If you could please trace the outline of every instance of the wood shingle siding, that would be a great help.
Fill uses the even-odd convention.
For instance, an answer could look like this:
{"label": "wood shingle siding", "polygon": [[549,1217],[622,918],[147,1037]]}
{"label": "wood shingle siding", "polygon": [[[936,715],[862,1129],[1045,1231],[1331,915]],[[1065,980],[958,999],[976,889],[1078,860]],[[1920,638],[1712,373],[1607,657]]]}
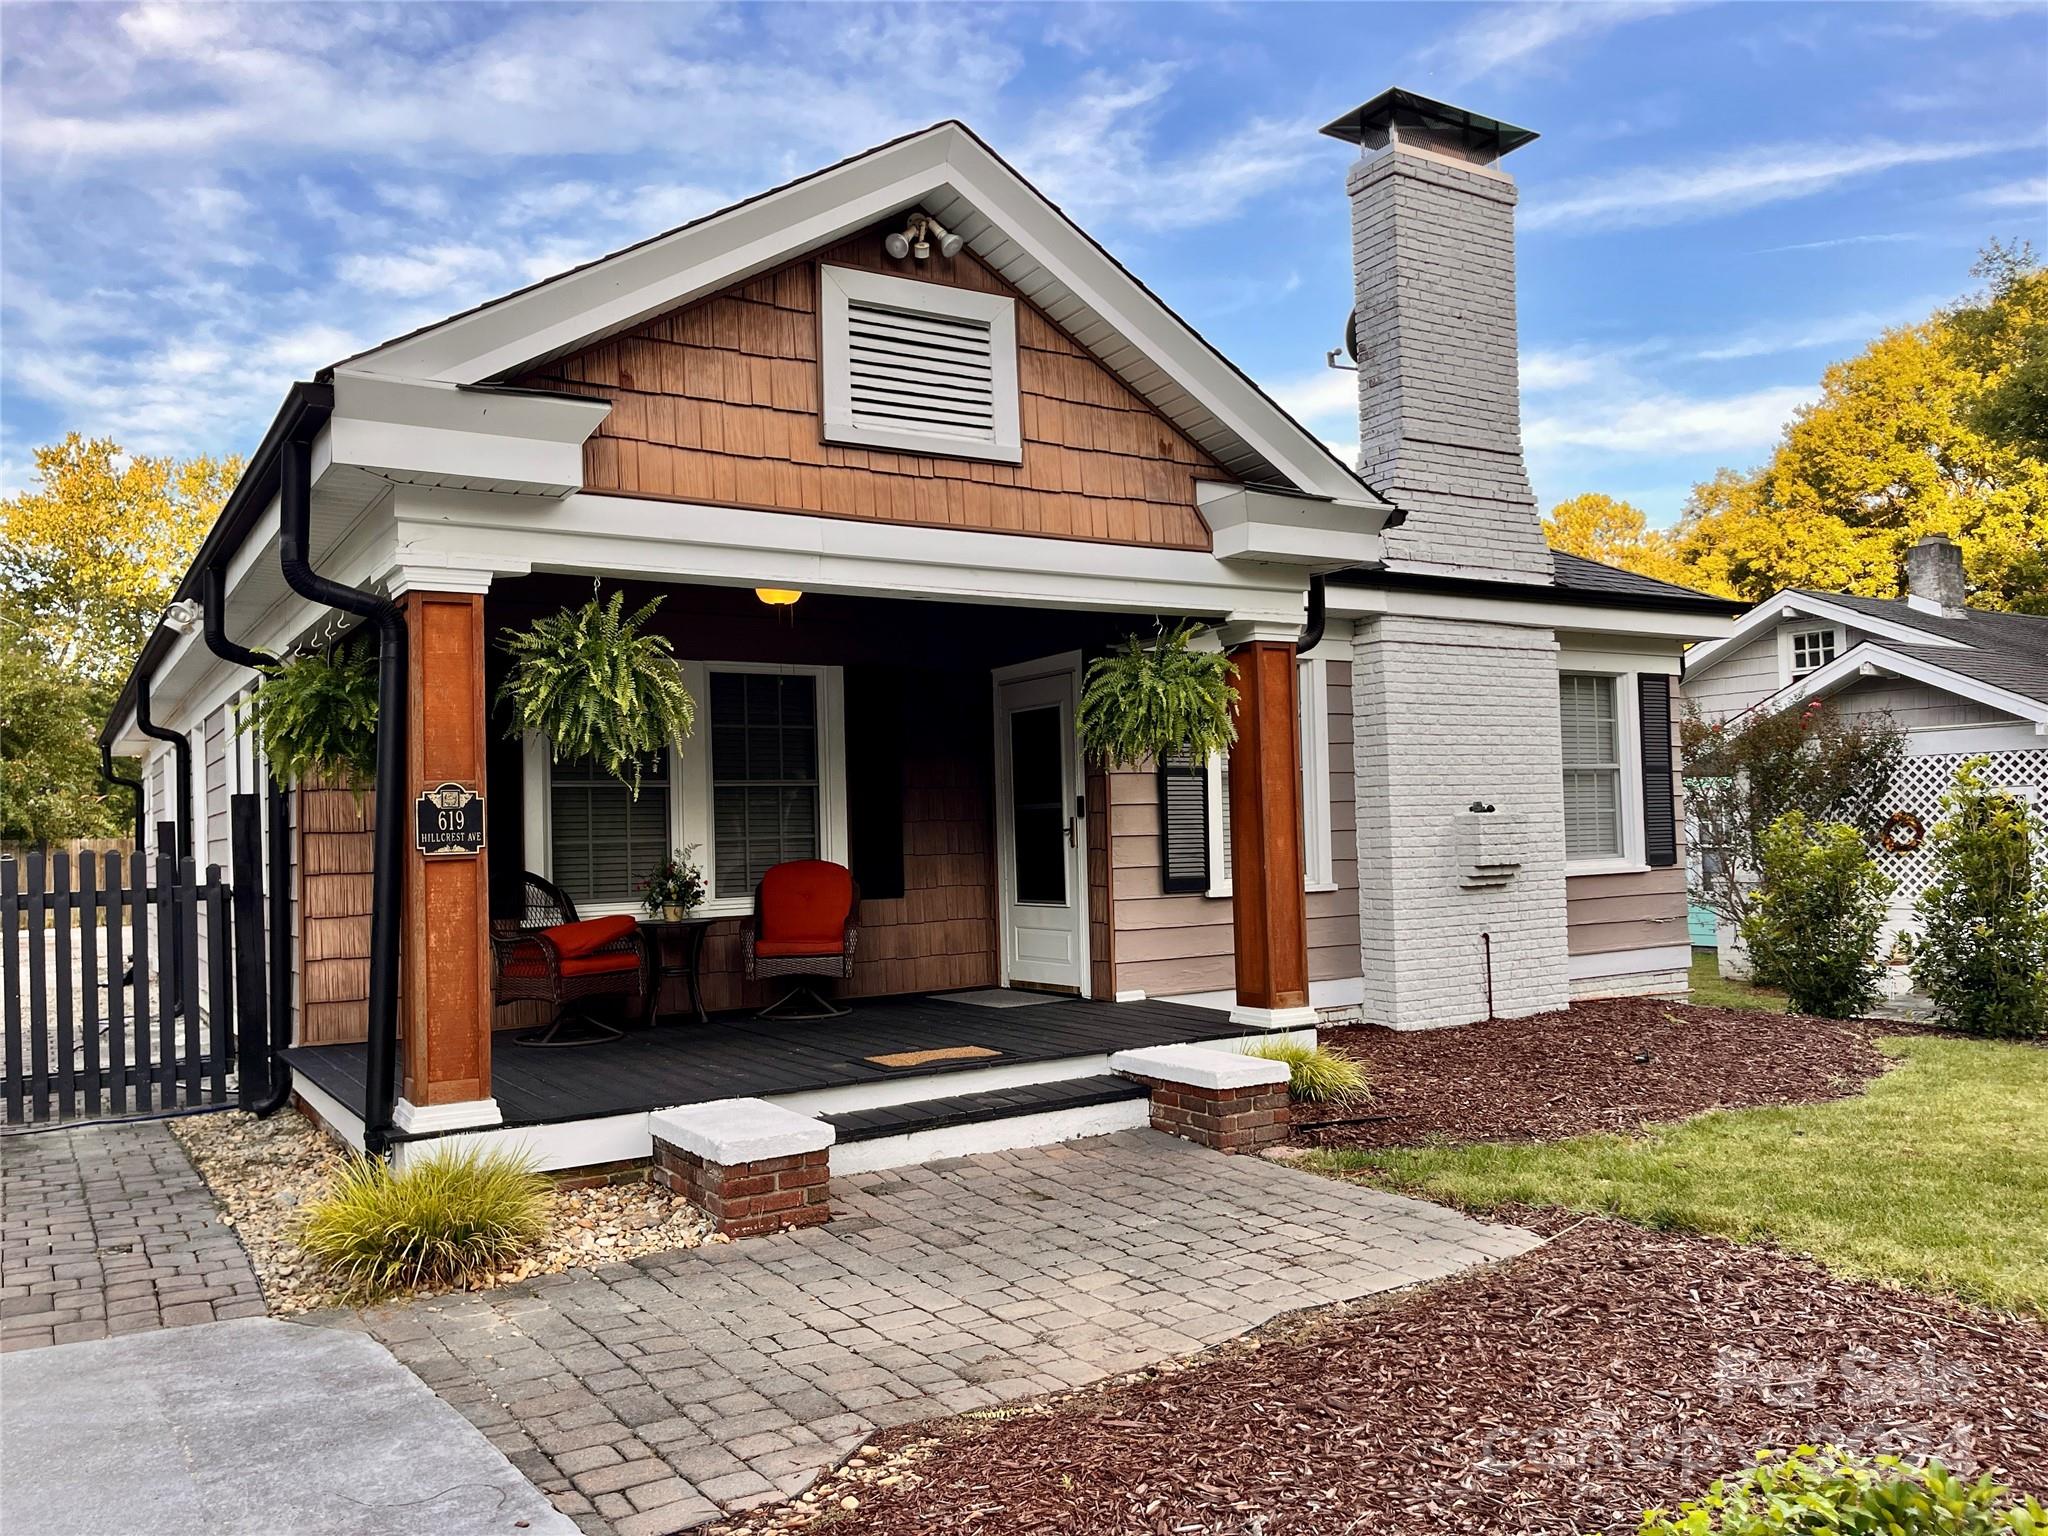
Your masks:
{"label": "wood shingle siding", "polygon": [[[586,491],[934,527],[975,529],[1181,549],[1208,549],[1210,534],[1195,507],[1197,481],[1228,478],[1214,461],[969,253],[920,265],[887,259],[873,231],[638,326],[602,343],[542,365],[514,381],[521,385],[609,399],[614,410],[584,447]],[[819,261],[1015,298],[1023,462],[1010,464],[823,443],[817,281]]]}
{"label": "wood shingle siding", "polygon": [[298,837],[301,1009],[297,1042],[310,1045],[358,1040],[366,1037],[375,794],[366,788],[360,793],[311,781],[295,794]]}

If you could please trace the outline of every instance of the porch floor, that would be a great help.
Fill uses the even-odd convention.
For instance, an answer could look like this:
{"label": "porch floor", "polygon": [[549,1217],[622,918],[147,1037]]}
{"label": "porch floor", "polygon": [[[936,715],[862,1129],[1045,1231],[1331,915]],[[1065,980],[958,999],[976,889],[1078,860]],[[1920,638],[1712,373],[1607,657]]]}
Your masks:
{"label": "porch floor", "polygon": [[[1223,1010],[1154,1001],[1120,1003],[1015,993],[991,1005],[958,1000],[976,993],[853,1000],[845,1018],[785,1023],[738,1016],[637,1027],[618,1040],[572,1048],[524,1048],[508,1030],[493,1041],[493,1091],[506,1126],[535,1125],[644,1111],[731,1097],[766,1096],[1090,1055],[1163,1044],[1226,1038],[1238,1033]],[[294,1048],[284,1054],[291,1066],[345,1106],[363,1104],[365,1045],[352,1043]],[[900,1069],[877,1064],[873,1055],[978,1046],[997,1053]]]}

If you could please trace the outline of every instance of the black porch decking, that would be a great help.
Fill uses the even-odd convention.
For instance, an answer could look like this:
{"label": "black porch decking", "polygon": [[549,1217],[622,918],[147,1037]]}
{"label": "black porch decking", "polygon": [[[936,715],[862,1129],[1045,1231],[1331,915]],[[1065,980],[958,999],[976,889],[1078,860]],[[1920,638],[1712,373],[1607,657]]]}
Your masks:
{"label": "black porch decking", "polygon": [[[619,1040],[575,1048],[522,1048],[508,1030],[493,1042],[493,1091],[506,1126],[537,1125],[651,1110],[730,1097],[765,1096],[904,1078],[918,1078],[1196,1040],[1225,1038],[1237,1033],[1224,1011],[1156,1001],[1113,1003],[1067,997],[1004,1007],[966,1003],[941,995],[854,1001],[845,1018],[810,1022],[764,1021],[745,1016],[714,1019],[708,1024],[680,1021],[632,1030]],[[364,1044],[295,1047],[284,1055],[293,1068],[344,1105],[359,1109],[364,1100]],[[883,1068],[866,1059],[876,1054],[981,1045],[1000,1054],[910,1068]]]}

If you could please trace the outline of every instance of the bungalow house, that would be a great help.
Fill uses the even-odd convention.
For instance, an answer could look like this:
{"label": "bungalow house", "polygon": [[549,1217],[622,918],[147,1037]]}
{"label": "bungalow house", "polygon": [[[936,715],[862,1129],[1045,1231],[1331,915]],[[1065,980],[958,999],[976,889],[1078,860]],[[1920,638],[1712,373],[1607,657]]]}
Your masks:
{"label": "bungalow house", "polygon": [[[180,826],[202,864],[227,862],[225,797],[264,776],[231,711],[257,680],[249,654],[282,655],[362,621],[383,645],[385,717],[375,797],[300,784],[271,835],[294,863],[284,983],[293,989],[292,1088],[340,1136],[373,1144],[516,1133],[552,1168],[647,1156],[651,1109],[745,1093],[836,1116],[883,1116],[910,1138],[1001,1109],[1014,1136],[1064,1134],[1132,1113],[1102,1073],[1118,1048],[1307,1032],[1331,1016],[1420,1028],[1556,1009],[1577,994],[1682,988],[1688,958],[1672,693],[1684,645],[1729,634],[1736,606],[1547,550],[1520,453],[1511,180],[1499,163],[1534,134],[1403,91],[1387,91],[1324,130],[1361,151],[1350,171],[1361,462],[1345,465],[964,125],[946,121],[338,363],[292,389],[179,592],[184,622],[150,638],[102,739],[144,759],[152,817]],[[574,1052],[524,1048],[532,1008],[494,996],[491,921],[516,917],[525,871],[566,890],[582,916],[634,911],[637,884],[669,849],[688,847],[707,871],[700,1024],[681,974],[657,977],[656,1025]],[[594,585],[651,598],[699,707],[696,730],[647,768],[639,793],[505,731],[500,634],[588,598]],[[1074,717],[1087,663],[1129,635],[1190,618],[1235,661],[1239,734],[1227,760],[1108,770],[1078,752]],[[783,1026],[752,1018],[775,993],[745,979],[740,931],[767,868],[800,857],[846,865],[861,890],[848,1019]],[[423,848],[416,811],[444,785],[481,817],[476,847]]]}
{"label": "bungalow house", "polygon": [[[1930,876],[1930,849],[1924,834],[1937,818],[1941,798],[1962,761],[1981,755],[1989,758],[1990,780],[2037,802],[2048,793],[2048,618],[1969,607],[1960,548],[1944,534],[1931,534],[1914,543],[1905,556],[1906,597],[1890,600],[1793,588],[1758,604],[1729,634],[1695,648],[1686,658],[1681,694],[1707,720],[1724,720],[1819,699],[1845,718],[1887,716],[1905,730],[1906,759],[1893,789],[1891,812],[1898,824],[1881,857],[1895,883],[1892,920],[1895,931],[1916,932],[1913,906]],[[1720,933],[1724,965],[1733,958],[1733,935]]]}

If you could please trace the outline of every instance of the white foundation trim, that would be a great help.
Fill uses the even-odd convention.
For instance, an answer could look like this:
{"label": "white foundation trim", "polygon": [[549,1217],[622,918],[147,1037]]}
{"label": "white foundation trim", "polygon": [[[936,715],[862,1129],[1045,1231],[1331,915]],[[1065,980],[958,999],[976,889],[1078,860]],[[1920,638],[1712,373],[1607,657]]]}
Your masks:
{"label": "white foundation trim", "polygon": [[1311,1005],[1296,1008],[1272,1009],[1243,1006],[1232,1007],[1230,1022],[1249,1028],[1270,1031],[1314,1028],[1320,1021],[1317,1008]]}
{"label": "white foundation trim", "polygon": [[698,1157],[708,1164],[732,1166],[822,1151],[834,1143],[836,1132],[830,1124],[758,1098],[731,1098],[656,1112],[649,1117],[650,1137]]}
{"label": "white foundation trim", "polygon": [[485,1128],[503,1125],[503,1115],[494,1097],[421,1107],[400,1095],[394,1106],[393,1123],[397,1130],[410,1134],[430,1134],[463,1129]]}
{"label": "white foundation trim", "polygon": [[293,1074],[293,1090],[323,1122],[348,1145],[358,1152],[365,1150],[364,1126],[360,1115],[317,1086],[305,1075],[295,1070]]}
{"label": "white foundation trim", "polygon": [[1689,968],[1692,956],[1690,945],[1684,943],[1628,950],[1571,955],[1568,959],[1567,975],[1571,981],[1673,970],[1684,971]]}
{"label": "white foundation trim", "polygon": [[1142,989],[1134,989],[1115,992],[1113,1001],[1120,1003],[1135,1002],[1147,1000],[1147,993]]}
{"label": "white foundation trim", "polygon": [[1109,1060],[1112,1072],[1215,1091],[1282,1084],[1288,1082],[1291,1072],[1285,1063],[1240,1053],[1184,1044],[1153,1047],[1115,1053]]}
{"label": "white foundation trim", "polygon": [[1690,979],[1689,970],[1651,972],[1576,980],[1570,983],[1570,995],[1573,1000],[1626,996],[1651,996],[1682,997],[1689,991]]}
{"label": "white foundation trim", "polygon": [[[1363,976],[1312,981],[1309,986],[1309,1007],[1317,1011],[1362,1004],[1364,996]],[[1233,991],[1215,991],[1202,993],[1172,995],[1158,1000],[1221,1010],[1230,1010],[1235,1008],[1235,995]]]}
{"label": "white foundation trim", "polygon": [[834,1145],[830,1155],[830,1170],[834,1177],[915,1165],[941,1159],[1046,1145],[1140,1128],[1149,1124],[1149,1097],[1141,1096],[1109,1104],[1072,1108]]}

